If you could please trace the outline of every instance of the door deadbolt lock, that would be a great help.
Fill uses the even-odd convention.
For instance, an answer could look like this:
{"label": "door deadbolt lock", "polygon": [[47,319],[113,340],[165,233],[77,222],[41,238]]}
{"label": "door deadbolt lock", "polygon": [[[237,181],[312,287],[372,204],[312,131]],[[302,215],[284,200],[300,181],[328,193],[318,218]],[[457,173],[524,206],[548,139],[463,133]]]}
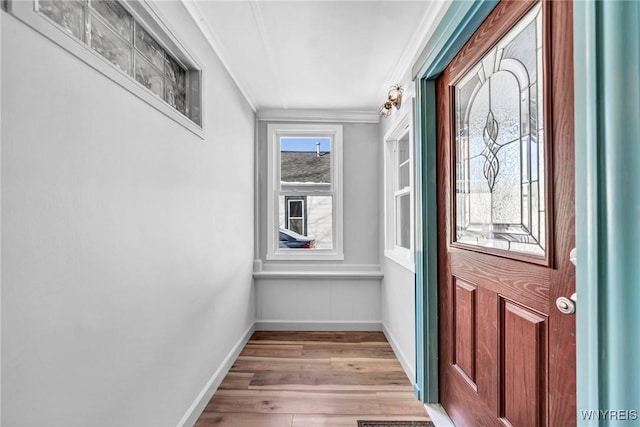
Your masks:
{"label": "door deadbolt lock", "polygon": [[556,306],[560,312],[567,315],[575,313],[576,309],[577,295],[575,292],[570,298],[564,297],[559,297],[556,301]]}

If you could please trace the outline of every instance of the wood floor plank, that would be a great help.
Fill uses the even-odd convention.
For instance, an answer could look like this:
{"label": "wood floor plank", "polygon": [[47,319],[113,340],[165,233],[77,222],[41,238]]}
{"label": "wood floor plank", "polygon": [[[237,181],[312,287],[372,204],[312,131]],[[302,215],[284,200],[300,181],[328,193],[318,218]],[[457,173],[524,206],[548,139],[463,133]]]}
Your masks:
{"label": "wood floor plank", "polygon": [[[247,344],[258,345],[297,345],[324,347],[333,343],[330,342],[322,341],[313,341],[297,340],[293,341],[267,340],[256,340],[250,339]],[[338,344],[342,347],[371,348],[383,347],[390,348],[390,344],[385,341],[374,341],[362,342],[354,341],[352,342],[341,342]]]}
{"label": "wood floor plank", "polygon": [[347,375],[342,370],[336,372],[327,369],[325,370],[287,371],[275,371],[277,370],[254,372],[250,385],[252,388],[264,386],[285,385],[314,385],[318,386],[331,385],[339,386],[354,385],[370,386],[373,390],[377,387],[390,386],[403,386],[413,390],[413,387],[404,372],[396,369],[387,371],[382,370],[365,372],[354,371]]}
{"label": "wood floor plank", "polygon": [[344,415],[317,415],[295,414],[293,417],[292,427],[357,427],[357,420],[366,420],[389,421],[399,420],[404,421],[429,421],[429,416],[388,416],[376,414]]}
{"label": "wood floor plank", "polygon": [[252,390],[235,393],[231,390],[221,390],[215,394],[213,400],[205,407],[205,412],[232,412],[265,413],[314,414],[358,414],[363,413],[382,414],[375,394],[369,393],[323,393],[292,391],[256,391],[251,394]]}
{"label": "wood floor plank", "polygon": [[258,414],[236,413],[220,413],[204,412],[193,427],[291,427],[293,416],[292,414]]}
{"label": "wood floor plank", "polygon": [[247,344],[243,350],[240,356],[250,356],[273,357],[301,357],[303,352],[303,344]]}
{"label": "wood floor plank", "polygon": [[382,332],[339,332],[317,331],[310,332],[308,331],[301,332],[295,331],[255,331],[252,337],[253,340],[263,340],[302,341],[342,342],[388,342]]}
{"label": "wood floor plank", "polygon": [[254,373],[229,372],[220,385],[219,389],[248,389],[252,380],[254,376]]}
{"label": "wood floor plank", "polygon": [[415,397],[412,385],[382,333],[378,332],[321,332],[257,331],[252,336],[197,422],[196,427],[293,427],[356,427],[358,419],[401,420],[429,420],[424,407]]}
{"label": "wood floor plank", "polygon": [[344,344],[325,344],[321,346],[315,345],[305,345],[304,350],[301,356],[304,358],[337,358],[341,357],[346,358],[362,358],[385,359],[395,360],[396,358],[390,345],[373,347],[360,344],[358,345],[345,346]]}
{"label": "wood floor plank", "polygon": [[292,371],[327,370],[331,368],[331,359],[301,359],[251,356],[239,356],[230,371],[234,372],[276,371]]}
{"label": "wood floor plank", "polygon": [[341,372],[345,371],[352,372],[405,372],[397,359],[382,359],[352,358],[331,358],[331,369]]}

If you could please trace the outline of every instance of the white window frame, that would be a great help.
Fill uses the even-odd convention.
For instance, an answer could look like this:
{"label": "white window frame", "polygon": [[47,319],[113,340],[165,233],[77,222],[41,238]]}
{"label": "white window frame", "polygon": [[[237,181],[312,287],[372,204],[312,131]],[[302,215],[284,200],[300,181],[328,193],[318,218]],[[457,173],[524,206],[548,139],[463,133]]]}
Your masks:
{"label": "white window frame", "polygon": [[130,76],[118,68],[84,42],[68,34],[55,22],[37,11],[37,0],[14,0],[8,3],[8,12],[33,29],[105,76],[171,119],[200,137],[204,139],[204,129],[202,125],[203,113],[203,83],[202,70],[193,57],[161,20],[157,13],[144,1],[128,0],[119,0],[119,2],[147,31],[181,66],[187,70],[188,78],[192,83],[186,87],[187,97],[191,97],[191,102],[198,104],[200,111],[199,118],[194,121],[174,108]]}
{"label": "white window frame", "polygon": [[[343,125],[311,124],[287,124],[275,123],[267,125],[268,151],[267,218],[267,247],[266,260],[344,260],[343,244]],[[316,137],[331,138],[331,189],[327,190],[318,185],[310,186],[311,191],[321,194],[331,194],[333,198],[332,233],[333,249],[279,249],[279,198],[282,194],[280,188],[280,146],[279,142],[281,137]]]}
{"label": "white window frame", "polygon": [[[383,141],[384,161],[384,216],[385,256],[409,270],[415,272],[415,239],[414,170],[414,141],[413,128],[410,115],[406,114],[399,119],[397,123],[385,136]],[[410,233],[409,248],[397,245],[397,222],[396,197],[409,194],[410,202]],[[398,141],[408,134],[409,139],[409,187],[398,190],[399,168],[397,153]]]}

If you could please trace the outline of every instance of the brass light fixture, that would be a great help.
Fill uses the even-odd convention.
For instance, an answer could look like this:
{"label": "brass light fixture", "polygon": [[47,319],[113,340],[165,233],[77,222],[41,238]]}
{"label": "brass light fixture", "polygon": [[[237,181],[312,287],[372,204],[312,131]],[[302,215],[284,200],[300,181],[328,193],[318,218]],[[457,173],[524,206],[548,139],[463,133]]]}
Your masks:
{"label": "brass light fixture", "polygon": [[404,89],[398,84],[397,84],[390,87],[388,94],[388,100],[380,107],[379,112],[384,117],[388,117],[391,113],[394,106],[397,109],[401,108],[402,96]]}

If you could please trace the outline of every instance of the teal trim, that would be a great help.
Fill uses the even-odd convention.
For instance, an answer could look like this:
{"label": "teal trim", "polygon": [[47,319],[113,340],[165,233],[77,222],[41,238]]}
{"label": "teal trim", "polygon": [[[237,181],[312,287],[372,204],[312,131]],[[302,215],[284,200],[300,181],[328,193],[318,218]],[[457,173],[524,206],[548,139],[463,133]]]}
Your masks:
{"label": "teal trim", "polygon": [[640,299],[640,107],[640,2],[609,1],[605,2],[576,2],[574,10],[576,161],[576,240],[578,251],[577,284],[578,301],[577,320],[577,380],[578,420],[581,425],[640,425],[640,419],[584,421],[582,411],[603,410],[635,410],[640,418]]}
{"label": "teal trim", "polygon": [[497,4],[497,0],[480,0],[476,1],[453,1],[441,22],[425,47],[412,71],[416,84],[416,129],[415,133],[416,180],[416,336],[416,382],[414,389],[419,399],[426,403],[435,403],[439,402],[438,389],[438,310],[437,287],[437,203],[436,170],[436,109],[435,80]]}
{"label": "teal trim", "polygon": [[412,70],[412,78],[433,79],[440,74],[497,4],[498,0],[477,0],[475,1],[453,1],[439,25],[427,43]]}

